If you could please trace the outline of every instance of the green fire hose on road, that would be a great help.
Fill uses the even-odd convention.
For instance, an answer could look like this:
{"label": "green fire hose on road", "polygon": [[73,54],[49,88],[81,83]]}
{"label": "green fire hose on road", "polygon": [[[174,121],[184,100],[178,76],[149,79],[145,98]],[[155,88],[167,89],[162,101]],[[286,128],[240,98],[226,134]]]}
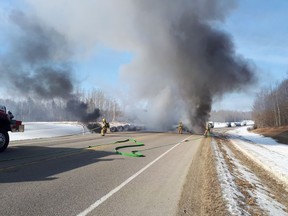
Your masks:
{"label": "green fire hose on road", "polygon": [[[127,152],[117,151],[120,149],[134,147],[144,146],[144,143],[140,142],[139,142],[134,139],[128,138],[130,139],[120,140],[110,144],[115,144],[127,142],[132,142],[136,144],[132,145],[125,145],[116,147],[115,150],[116,154],[119,154],[124,156],[135,157],[145,157],[145,155],[144,155],[140,152],[136,150],[129,152],[131,153]],[[88,149],[94,148],[99,146],[89,146]]]}
{"label": "green fire hose on road", "polygon": [[118,151],[119,149],[131,147],[135,147],[144,146],[144,143],[136,141],[135,139],[125,139],[127,140],[120,141],[116,141],[115,144],[119,143],[130,142],[128,141],[136,143],[133,145],[127,145],[116,147],[115,150],[116,153],[124,156],[135,157],[145,157],[142,153],[136,150],[132,151],[129,153]]}

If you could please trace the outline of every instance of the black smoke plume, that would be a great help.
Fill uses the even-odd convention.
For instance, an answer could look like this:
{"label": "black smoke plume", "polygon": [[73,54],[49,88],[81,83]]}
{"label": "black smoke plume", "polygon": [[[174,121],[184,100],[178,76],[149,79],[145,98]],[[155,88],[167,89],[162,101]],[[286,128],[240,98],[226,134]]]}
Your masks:
{"label": "black smoke plume", "polygon": [[10,90],[10,92],[16,91],[21,96],[31,96],[43,99],[62,98],[71,97],[73,91],[72,64],[68,61],[71,57],[70,46],[64,36],[52,28],[46,25],[35,17],[29,16],[20,11],[12,11],[10,15],[9,20],[12,26],[11,28],[13,32],[9,38],[7,38],[8,44],[7,48],[0,56],[0,71],[2,79],[5,80],[2,87],[6,85]]}
{"label": "black smoke plume", "polygon": [[136,96],[147,101],[148,109],[151,113],[157,111],[149,121],[154,124],[165,126],[182,119],[188,119],[187,123],[196,131],[200,131],[204,129],[205,124],[209,119],[213,101],[217,98],[221,98],[226,93],[240,90],[254,82],[255,78],[253,70],[249,62],[235,52],[234,46],[230,36],[222,31],[217,27],[232,7],[234,1],[218,0],[197,1],[185,0],[176,1],[170,0],[147,0],[143,1],[133,1],[134,9],[136,13],[134,21],[141,40],[144,44],[138,52],[139,58],[123,69],[122,74],[131,83],[135,83]]}
{"label": "black smoke plume", "polygon": [[182,32],[186,37],[182,37],[177,34],[172,36],[178,56],[177,64],[179,69],[175,80],[182,89],[182,97],[187,103],[190,114],[191,123],[195,126],[202,126],[208,121],[211,110],[213,99],[226,93],[231,91],[240,89],[245,86],[251,84],[254,80],[254,75],[252,70],[247,61],[235,54],[233,45],[228,35],[218,30],[212,28],[209,24],[204,22],[193,16],[184,14],[184,16],[180,21],[180,23],[173,28],[173,32]]}
{"label": "black smoke plume", "polygon": [[9,47],[0,57],[0,69],[2,80],[4,80],[3,85],[9,88],[11,92],[15,91],[20,96],[47,100],[57,98],[66,101],[66,111],[72,113],[76,119],[83,122],[96,121],[100,114],[100,110],[96,109],[91,112],[88,111],[88,105],[78,100],[73,92],[74,88],[73,84],[73,66],[71,62],[72,54],[72,48],[65,36],[35,17],[27,15],[20,11],[12,11],[10,15],[9,20],[15,31],[7,41],[9,42]]}
{"label": "black smoke plume", "polygon": [[100,116],[100,110],[97,108],[95,109],[91,112],[89,112],[89,109],[88,104],[85,103],[80,101],[77,99],[72,99],[68,101],[66,105],[66,110],[74,115],[77,120],[79,120],[84,123],[93,122],[97,121],[97,120]]}

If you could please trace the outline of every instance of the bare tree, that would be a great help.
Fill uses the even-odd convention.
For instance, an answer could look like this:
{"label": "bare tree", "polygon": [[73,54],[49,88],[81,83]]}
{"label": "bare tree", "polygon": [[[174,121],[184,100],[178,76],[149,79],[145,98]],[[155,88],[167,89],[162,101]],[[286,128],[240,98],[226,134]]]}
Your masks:
{"label": "bare tree", "polygon": [[287,79],[278,84],[274,88],[270,87],[270,89],[262,89],[260,93],[257,96],[254,102],[253,109],[252,114],[253,112],[253,117],[258,127],[270,127],[288,125],[288,81]]}

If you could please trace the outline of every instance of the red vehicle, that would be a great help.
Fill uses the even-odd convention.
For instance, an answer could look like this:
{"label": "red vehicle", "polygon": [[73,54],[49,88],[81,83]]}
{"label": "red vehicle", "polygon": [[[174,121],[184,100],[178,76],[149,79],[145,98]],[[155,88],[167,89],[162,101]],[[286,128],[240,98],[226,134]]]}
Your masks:
{"label": "red vehicle", "polygon": [[22,121],[14,120],[13,121],[14,116],[13,115],[10,111],[6,112],[6,107],[2,105],[0,105],[0,152],[1,152],[5,151],[8,146],[9,142],[9,136],[8,131],[15,132],[24,132],[24,126],[22,123]]}

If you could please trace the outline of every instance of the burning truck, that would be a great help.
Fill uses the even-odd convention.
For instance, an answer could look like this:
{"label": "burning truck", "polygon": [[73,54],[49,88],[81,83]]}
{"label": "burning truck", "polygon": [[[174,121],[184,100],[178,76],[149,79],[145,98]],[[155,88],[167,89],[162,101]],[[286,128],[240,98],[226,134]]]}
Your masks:
{"label": "burning truck", "polygon": [[9,136],[8,131],[15,132],[24,132],[24,126],[21,121],[16,120],[12,119],[14,118],[13,114],[9,111],[6,111],[6,107],[2,105],[0,105],[0,152],[1,152],[5,151],[8,146],[9,142]]}

